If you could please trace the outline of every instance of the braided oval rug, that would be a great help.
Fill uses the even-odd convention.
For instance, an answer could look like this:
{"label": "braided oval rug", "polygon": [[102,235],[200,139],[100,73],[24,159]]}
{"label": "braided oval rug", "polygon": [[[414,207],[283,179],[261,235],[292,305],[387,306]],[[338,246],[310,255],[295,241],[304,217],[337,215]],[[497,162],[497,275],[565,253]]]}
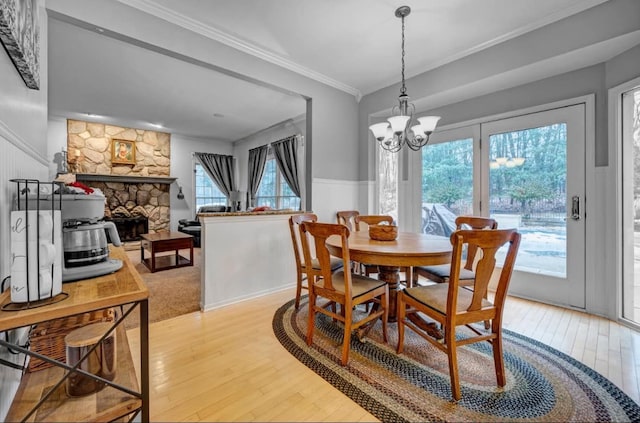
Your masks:
{"label": "braided oval rug", "polygon": [[317,314],[313,346],[307,346],[305,341],[308,313],[306,298],[296,312],[293,300],[278,308],[273,319],[273,330],[282,345],[295,357],[381,421],[542,421],[547,422],[640,421],[640,407],[606,378],[567,355],[535,340],[507,330],[503,330],[505,367],[507,374],[507,385],[501,389],[496,384],[491,346],[486,342],[469,345],[458,349],[459,371],[462,388],[462,399],[456,403],[451,398],[447,356],[407,328],[405,332],[405,346],[403,355],[396,354],[397,324],[389,324],[389,344],[382,343],[381,324],[377,323],[363,343],[353,336],[349,361],[346,367],[339,365],[343,332],[342,326],[323,315]]}

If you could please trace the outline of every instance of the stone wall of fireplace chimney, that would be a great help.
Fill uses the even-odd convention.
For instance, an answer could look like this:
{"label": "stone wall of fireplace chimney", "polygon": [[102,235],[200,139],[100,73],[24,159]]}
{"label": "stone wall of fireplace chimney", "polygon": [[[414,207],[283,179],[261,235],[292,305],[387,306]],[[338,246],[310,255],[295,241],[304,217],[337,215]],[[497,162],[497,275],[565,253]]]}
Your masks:
{"label": "stone wall of fireplace chimney", "polygon": [[[72,174],[105,175],[105,181],[82,182],[91,187],[100,189],[106,196],[105,216],[116,218],[137,218],[141,216],[148,218],[148,230],[152,233],[170,229],[170,210],[169,183],[133,183],[129,177],[170,177],[170,134],[166,133],[69,119],[67,123],[67,145],[68,165]],[[131,141],[135,149],[135,161],[129,164],[112,163],[114,140]],[[126,182],[113,181],[114,177],[126,177]]]}

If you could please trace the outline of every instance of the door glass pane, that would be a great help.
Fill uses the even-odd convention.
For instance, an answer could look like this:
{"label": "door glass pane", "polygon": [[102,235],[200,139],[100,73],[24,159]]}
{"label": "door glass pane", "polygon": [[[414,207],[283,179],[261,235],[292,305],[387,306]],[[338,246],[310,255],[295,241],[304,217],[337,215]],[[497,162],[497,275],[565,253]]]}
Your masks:
{"label": "door glass pane", "polygon": [[490,216],[498,221],[498,228],[517,228],[522,236],[516,264],[518,270],[551,275],[566,278],[566,174],[567,126],[564,122],[547,126],[489,135],[489,182]]}
{"label": "door glass pane", "polygon": [[622,111],[622,162],[623,232],[623,317],[640,324],[640,88],[623,94]]}
{"label": "door glass pane", "polygon": [[429,234],[448,236],[455,230],[455,217],[462,215],[473,215],[473,138],[444,142],[427,146],[422,149],[422,193],[421,197],[422,205],[422,232]]}

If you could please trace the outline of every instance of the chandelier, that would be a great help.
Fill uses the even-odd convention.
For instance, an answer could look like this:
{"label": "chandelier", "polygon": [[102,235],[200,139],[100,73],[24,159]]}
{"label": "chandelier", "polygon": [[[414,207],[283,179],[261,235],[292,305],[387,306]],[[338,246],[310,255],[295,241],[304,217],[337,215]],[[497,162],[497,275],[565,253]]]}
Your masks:
{"label": "chandelier", "polygon": [[397,152],[401,150],[404,144],[413,151],[418,151],[429,142],[429,137],[435,128],[440,117],[438,116],[429,116],[417,118],[419,124],[413,125],[413,116],[415,112],[415,106],[409,102],[409,97],[406,92],[405,79],[405,34],[404,36],[405,27],[404,18],[409,15],[411,11],[410,6],[402,6],[395,10],[395,16],[401,18],[402,22],[402,84],[399,97],[398,96],[399,105],[393,107],[392,112],[393,116],[385,122],[374,124],[369,127],[375,138],[383,149],[392,152]]}

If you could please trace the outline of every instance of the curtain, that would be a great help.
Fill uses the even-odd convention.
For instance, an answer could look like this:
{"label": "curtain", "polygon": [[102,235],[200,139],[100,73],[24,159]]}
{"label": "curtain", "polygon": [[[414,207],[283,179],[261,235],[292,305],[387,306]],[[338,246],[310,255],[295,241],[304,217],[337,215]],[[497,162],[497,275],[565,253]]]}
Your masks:
{"label": "curtain", "polygon": [[235,173],[233,156],[222,155],[207,153],[201,153],[195,152],[195,156],[200,162],[204,169],[212,180],[218,187],[223,194],[230,200],[232,191],[236,191],[236,187],[234,175]]}
{"label": "curtain", "polygon": [[[272,143],[271,146],[273,150],[277,165],[282,175],[295,195],[300,198],[300,183],[298,173],[297,148],[298,148],[297,140],[297,136],[291,136],[291,137]],[[299,207],[303,207],[301,203]]]}
{"label": "curtain", "polygon": [[248,167],[247,207],[253,207],[255,204],[255,199],[263,175],[268,151],[268,145],[265,145],[249,150]]}

